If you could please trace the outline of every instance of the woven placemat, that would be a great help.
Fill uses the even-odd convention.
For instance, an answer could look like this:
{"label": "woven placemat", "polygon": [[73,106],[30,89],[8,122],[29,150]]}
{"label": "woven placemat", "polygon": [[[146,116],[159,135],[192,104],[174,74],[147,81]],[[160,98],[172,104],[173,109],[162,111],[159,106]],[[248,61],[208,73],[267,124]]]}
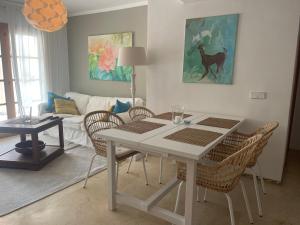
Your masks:
{"label": "woven placemat", "polygon": [[229,129],[233,127],[241,121],[228,119],[218,118],[210,117],[197,123],[198,125],[202,125],[214,127]]}
{"label": "woven placemat", "polygon": [[[164,113],[154,116],[154,118],[168,120],[172,120],[172,112],[167,112],[165,113]],[[183,118],[186,118],[191,116],[193,116],[189,114],[185,114],[184,113]]]}
{"label": "woven placemat", "polygon": [[164,138],[176,141],[185,143],[190,144],[201,146],[205,146],[212,142],[222,135],[221,133],[218,133],[204,130],[191,128],[186,128],[184,129],[169,135]]}
{"label": "woven placemat", "polygon": [[165,124],[156,123],[145,121],[137,121],[129,123],[120,126],[115,129],[118,129],[130,132],[141,134],[157,129],[163,126],[165,126]]}

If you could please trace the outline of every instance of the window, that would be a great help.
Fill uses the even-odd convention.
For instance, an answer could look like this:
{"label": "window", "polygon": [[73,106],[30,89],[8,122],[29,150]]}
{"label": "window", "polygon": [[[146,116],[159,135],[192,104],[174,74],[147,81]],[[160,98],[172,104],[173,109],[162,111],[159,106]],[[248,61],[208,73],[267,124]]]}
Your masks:
{"label": "window", "polygon": [[11,63],[10,46],[8,29],[8,25],[3,23],[0,23],[0,121],[15,117],[16,116],[14,92],[14,81],[12,77]]}
{"label": "window", "polygon": [[[26,114],[30,113],[28,108],[32,107],[32,115],[38,115],[38,104],[43,101],[46,80],[44,78],[44,66],[42,46],[42,36],[34,30],[19,29],[14,31],[13,36],[10,38],[8,30],[8,24],[0,23],[0,101],[0,121],[15,117],[18,113],[18,105],[23,105]],[[13,48],[9,48],[12,43]]]}
{"label": "window", "polygon": [[33,110],[33,114],[37,116],[37,105],[42,102],[42,95],[43,97],[42,88],[42,78],[41,76],[42,72],[41,53],[39,52],[39,48],[38,37],[31,35],[18,35],[18,33],[15,37],[16,45],[16,55],[18,68],[20,91],[22,98],[22,104],[25,108],[31,106]]}

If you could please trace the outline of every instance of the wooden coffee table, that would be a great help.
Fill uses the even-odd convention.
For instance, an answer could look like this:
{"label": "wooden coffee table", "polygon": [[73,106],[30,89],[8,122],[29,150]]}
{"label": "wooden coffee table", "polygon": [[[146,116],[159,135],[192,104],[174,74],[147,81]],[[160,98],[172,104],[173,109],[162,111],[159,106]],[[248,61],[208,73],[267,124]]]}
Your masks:
{"label": "wooden coffee table", "polygon": [[[33,155],[24,155],[16,152],[14,148],[9,150],[5,153],[0,155],[0,167],[12,168],[34,170],[39,170],[45,165],[52,160],[64,153],[63,121],[62,123],[63,118],[56,118],[54,119],[49,119],[42,122],[29,124],[22,123],[17,121],[18,119],[13,119],[5,121],[0,123],[0,133],[19,134],[21,141],[26,141],[26,134],[32,135],[31,136],[33,151]],[[38,135],[39,133],[55,126],[57,126],[59,135],[59,146],[46,145],[45,149],[41,151],[38,148]]]}

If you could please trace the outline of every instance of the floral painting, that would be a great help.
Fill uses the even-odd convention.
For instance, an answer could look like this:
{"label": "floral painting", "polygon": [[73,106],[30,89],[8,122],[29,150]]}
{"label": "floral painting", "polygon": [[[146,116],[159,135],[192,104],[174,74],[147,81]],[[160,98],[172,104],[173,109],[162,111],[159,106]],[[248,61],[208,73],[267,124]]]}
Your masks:
{"label": "floral painting", "polygon": [[132,67],[128,66],[129,67],[118,66],[118,52],[120,47],[132,47],[133,41],[133,32],[128,32],[126,33],[109,34],[105,35],[91,36],[88,37],[88,59],[89,75],[90,79],[97,80],[127,81],[131,81],[131,76],[133,72]]}
{"label": "floral painting", "polygon": [[235,50],[238,21],[238,14],[234,14],[228,15],[191,19],[186,20],[185,35],[184,61],[183,72],[183,82],[190,83],[207,83],[228,84],[232,84],[232,81],[234,65]]}

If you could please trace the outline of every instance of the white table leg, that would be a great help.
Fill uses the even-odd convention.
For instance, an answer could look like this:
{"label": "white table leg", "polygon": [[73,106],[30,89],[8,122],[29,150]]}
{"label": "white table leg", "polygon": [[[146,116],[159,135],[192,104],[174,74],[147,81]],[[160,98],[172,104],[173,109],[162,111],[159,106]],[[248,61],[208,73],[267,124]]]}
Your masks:
{"label": "white table leg", "polygon": [[109,209],[113,211],[114,210],[116,209],[116,175],[115,156],[115,146],[113,142],[112,141],[108,141],[107,144],[107,160],[108,178],[108,203]]}
{"label": "white table leg", "polygon": [[197,166],[197,162],[193,160],[189,160],[188,162],[187,160],[187,166],[186,185],[185,205],[185,225],[195,225],[195,212],[194,214],[196,195],[196,182]]}

